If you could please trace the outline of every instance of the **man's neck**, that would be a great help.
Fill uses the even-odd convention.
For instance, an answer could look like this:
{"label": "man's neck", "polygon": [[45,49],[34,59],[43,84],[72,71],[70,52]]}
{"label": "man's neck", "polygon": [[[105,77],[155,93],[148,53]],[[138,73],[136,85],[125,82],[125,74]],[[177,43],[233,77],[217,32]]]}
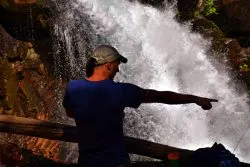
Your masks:
{"label": "man's neck", "polygon": [[100,81],[110,79],[108,77],[99,75],[93,75],[90,77],[86,78],[86,80],[91,81]]}

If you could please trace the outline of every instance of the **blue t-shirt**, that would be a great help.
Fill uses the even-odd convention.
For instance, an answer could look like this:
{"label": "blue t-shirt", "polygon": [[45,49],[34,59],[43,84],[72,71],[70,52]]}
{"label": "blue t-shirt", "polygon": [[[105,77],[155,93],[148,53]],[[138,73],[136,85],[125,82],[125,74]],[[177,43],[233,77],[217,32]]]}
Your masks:
{"label": "blue t-shirt", "polygon": [[136,108],[141,104],[144,93],[144,89],[132,84],[115,82],[111,80],[96,81],[80,80],[71,80],[67,87],[63,102],[63,106],[69,109],[73,112],[77,128],[79,140],[79,164],[88,167],[114,167],[121,164],[129,162],[129,156],[124,144],[123,124],[124,112],[124,107],[131,107]]}

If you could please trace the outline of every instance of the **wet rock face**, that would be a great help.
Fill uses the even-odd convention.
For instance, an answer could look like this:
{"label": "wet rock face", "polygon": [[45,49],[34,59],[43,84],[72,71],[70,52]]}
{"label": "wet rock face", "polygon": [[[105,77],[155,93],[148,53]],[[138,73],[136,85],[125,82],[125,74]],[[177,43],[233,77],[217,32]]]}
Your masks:
{"label": "wet rock face", "polygon": [[[1,42],[2,47],[1,50],[2,54],[0,58],[1,84],[0,83],[1,91],[2,103],[3,113],[6,114],[26,115],[28,113],[25,113],[30,106],[37,105],[40,103],[36,104],[35,103],[36,96],[35,98],[36,91],[33,87],[27,80],[33,80],[33,76],[37,74],[37,78],[41,77],[38,71],[42,71],[40,68],[42,63],[39,58],[39,55],[35,52],[30,43],[18,41],[15,40],[6,34],[2,28],[0,35],[1,41],[6,41],[6,43]],[[43,73],[46,75],[46,72]]]}
{"label": "wet rock face", "polygon": [[248,0],[222,0],[222,6],[225,10],[225,13],[227,17],[229,26],[231,27],[231,31],[238,33],[245,33],[250,36],[250,1]]}
{"label": "wet rock face", "polygon": [[218,2],[217,0],[218,15],[217,15],[212,18],[215,22],[225,33],[228,37],[233,38],[237,38],[237,39],[242,47],[250,47],[250,1],[248,0],[219,0]]}
{"label": "wet rock face", "polygon": [[0,145],[0,163],[1,167],[19,167],[21,163],[23,157],[22,154],[22,149],[18,147],[19,146],[13,143],[7,143],[3,145]]}
{"label": "wet rock face", "polygon": [[195,19],[192,21],[192,25],[193,31],[195,31],[200,33],[206,38],[210,39],[212,43],[211,47],[213,48],[209,54],[213,55],[217,57],[218,61],[224,61],[219,59],[224,59],[224,55],[228,61],[227,60],[228,65],[231,69],[232,72],[238,76],[235,76],[239,79],[244,81],[248,86],[249,89],[250,87],[250,68],[249,70],[250,64],[250,47],[248,48],[242,48],[237,39],[229,38],[225,36],[225,35],[214,22],[209,20],[205,18],[201,18],[199,19]]}
{"label": "wet rock face", "polygon": [[[177,6],[179,14],[181,20],[188,20],[194,17],[196,11],[201,12],[202,12],[204,8],[204,4],[205,0],[177,0]],[[174,0],[139,0],[141,3],[146,4],[153,5],[151,6],[158,7],[163,7],[165,2],[173,4],[174,3],[176,3],[176,1]],[[133,1],[135,0],[131,0],[129,1]]]}
{"label": "wet rock face", "polygon": [[27,41],[33,40],[44,39],[48,38],[50,36],[50,32],[49,18],[51,17],[51,13],[49,9],[44,7],[36,2],[35,0],[3,0],[1,1],[0,2],[0,22],[1,24],[10,35],[16,39]]}
{"label": "wet rock face", "polygon": [[32,4],[37,2],[37,0],[14,0],[14,4]]}
{"label": "wet rock face", "polygon": [[180,13],[180,16],[182,20],[187,20],[191,18],[194,18],[195,17],[195,13],[196,11],[201,12],[203,11],[204,5],[204,0],[178,0],[177,5],[178,5],[178,9]]}
{"label": "wet rock face", "polygon": [[[48,72],[46,67],[39,57],[41,57],[36,51],[31,42],[25,42],[14,40],[0,25],[0,114],[15,115],[25,117],[30,117],[45,120],[53,120],[55,110],[58,110],[58,100],[57,89],[64,90],[64,84],[60,84],[62,82],[52,77]],[[33,153],[45,155],[43,156],[54,159],[58,159],[59,147],[61,143],[43,139],[27,137],[19,144],[26,148],[32,150]]]}

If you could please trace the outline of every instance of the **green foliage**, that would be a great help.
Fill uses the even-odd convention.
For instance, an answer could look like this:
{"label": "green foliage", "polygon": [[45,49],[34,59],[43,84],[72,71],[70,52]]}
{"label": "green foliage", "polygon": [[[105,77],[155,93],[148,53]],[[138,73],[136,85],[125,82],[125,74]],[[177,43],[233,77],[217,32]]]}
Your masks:
{"label": "green foliage", "polygon": [[214,3],[214,0],[205,0],[205,4],[203,12],[204,12],[205,16],[209,16],[213,14],[218,14],[216,10],[216,7]]}
{"label": "green foliage", "polygon": [[43,7],[44,5],[44,0],[36,0],[36,4],[39,6]]}
{"label": "green foliage", "polygon": [[200,18],[201,16],[200,12],[199,11],[195,11],[194,14],[195,19],[196,18]]}
{"label": "green foliage", "polygon": [[250,71],[250,70],[247,64],[244,64],[240,66],[240,71],[245,72]]}

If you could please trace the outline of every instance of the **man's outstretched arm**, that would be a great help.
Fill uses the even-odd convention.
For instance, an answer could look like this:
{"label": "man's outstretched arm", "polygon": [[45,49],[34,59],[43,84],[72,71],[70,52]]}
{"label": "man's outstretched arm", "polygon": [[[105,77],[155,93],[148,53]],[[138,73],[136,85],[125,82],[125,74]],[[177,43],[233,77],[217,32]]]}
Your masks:
{"label": "man's outstretched arm", "polygon": [[182,94],[169,91],[160,91],[149,89],[145,89],[145,95],[143,99],[143,103],[155,103],[174,104],[183,104],[194,103],[202,107],[202,109],[207,110],[211,109],[212,107],[211,101],[212,102],[219,102],[217,101],[219,100],[202,97],[197,96],[193,95],[186,94]]}

